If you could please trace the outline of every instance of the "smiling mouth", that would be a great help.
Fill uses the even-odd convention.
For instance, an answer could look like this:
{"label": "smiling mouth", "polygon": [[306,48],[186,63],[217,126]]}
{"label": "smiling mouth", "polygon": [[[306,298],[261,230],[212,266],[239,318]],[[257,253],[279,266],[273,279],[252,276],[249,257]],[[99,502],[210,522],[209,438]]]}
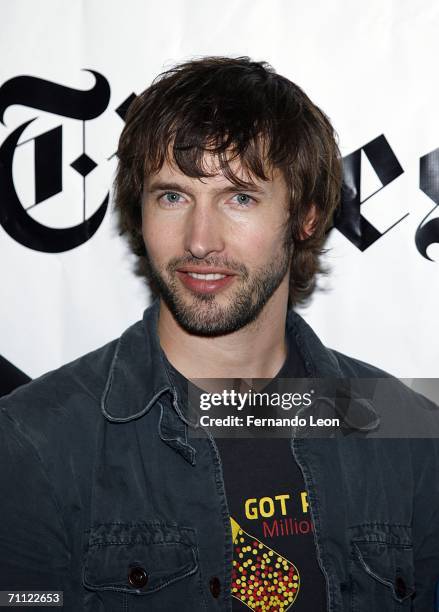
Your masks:
{"label": "smiling mouth", "polygon": [[202,273],[189,270],[177,270],[177,276],[185,287],[193,293],[206,295],[211,294],[216,294],[220,292],[230,285],[234,280],[236,276],[235,274],[226,274],[218,272],[210,273]]}
{"label": "smiling mouth", "polygon": [[204,274],[192,272],[186,272],[186,275],[187,274],[193,278],[210,281],[213,280],[218,280],[224,278],[229,275],[227,275],[218,273],[212,273]]}

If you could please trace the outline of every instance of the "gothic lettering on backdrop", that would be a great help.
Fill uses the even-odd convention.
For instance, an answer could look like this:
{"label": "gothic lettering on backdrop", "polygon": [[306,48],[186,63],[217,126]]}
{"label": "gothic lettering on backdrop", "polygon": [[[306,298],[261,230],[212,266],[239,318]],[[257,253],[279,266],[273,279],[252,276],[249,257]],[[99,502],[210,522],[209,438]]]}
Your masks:
{"label": "gothic lettering on backdrop", "polygon": [[[83,186],[83,223],[67,228],[52,228],[38,222],[30,216],[20,201],[13,180],[13,165],[16,148],[29,141],[22,138],[34,119],[28,120],[14,129],[0,146],[0,223],[5,231],[16,241],[29,248],[48,253],[58,253],[78,247],[93,236],[101,224],[107,209],[109,197],[108,192],[93,216],[86,217],[87,200],[86,177],[98,164],[86,154],[85,145],[86,122],[100,116],[107,109],[110,98],[110,86],[106,78],[98,72],[89,70],[96,80],[94,86],[88,91],[78,90],[32,76],[19,76],[6,81],[0,88],[0,119],[1,123],[7,108],[16,104],[81,121],[83,149],[79,156],[70,162],[70,166],[81,175]],[[333,226],[360,250],[364,252],[409,216],[409,212],[394,220],[387,229],[381,232],[361,213],[361,205],[402,175],[404,171],[386,138],[383,134],[343,158],[344,177],[341,204]],[[63,126],[60,125],[33,138],[34,150],[35,198],[32,207],[63,191],[63,165],[62,150]],[[439,241],[439,217],[430,218],[439,208],[439,148],[420,158],[420,189],[434,202],[434,206],[420,223],[415,235],[415,244],[420,254],[425,258],[431,260],[427,253],[428,246]],[[361,176],[362,152],[366,156],[381,183],[381,188],[361,200]],[[115,111],[123,121],[129,105],[136,96],[132,93]]]}
{"label": "gothic lettering on backdrop", "polygon": [[[350,154],[343,159],[343,184],[341,204],[340,209],[335,221],[334,226],[360,250],[363,252],[408,215],[405,215],[396,221],[387,229],[383,232],[379,232],[361,213],[360,206],[371,197],[397,178],[404,172],[395,155],[383,134]],[[361,180],[362,152],[366,155],[372,167],[380,180],[382,186],[372,194],[361,200]]]}
{"label": "gothic lettering on backdrop", "polygon": [[438,148],[420,158],[420,188],[435,204],[419,225],[415,235],[415,240],[418,251],[427,259],[432,260],[426,253],[427,249],[431,244],[439,242],[439,216],[426,221],[433,213],[438,211],[439,201],[439,148]]}
{"label": "gothic lettering on backdrop", "polygon": [[[381,232],[361,214],[360,206],[404,173],[403,169],[384,135],[380,136],[343,158],[343,183],[341,205],[333,225],[360,250],[364,251],[407,218],[410,213],[408,212],[393,222],[385,231]],[[419,183],[420,189],[434,201],[435,205],[419,225],[415,235],[415,244],[420,254],[425,258],[432,261],[427,254],[428,247],[432,244],[439,243],[439,217],[426,221],[439,206],[439,148],[420,158],[420,176]],[[381,187],[362,200],[361,195],[361,177],[362,151],[365,154],[381,183]]]}
{"label": "gothic lettering on backdrop", "polygon": [[[62,124],[31,139],[26,139],[26,130],[36,119],[31,119],[16,127],[3,142],[0,148],[0,223],[5,231],[15,240],[27,248],[48,253],[58,253],[72,249],[84,243],[94,235],[102,222],[108,206],[109,194],[107,193],[98,209],[88,219],[86,214],[87,206],[87,175],[97,167],[96,162],[88,156],[85,149],[86,135],[86,122],[99,116],[107,109],[110,98],[110,87],[106,78],[97,72],[89,70],[96,80],[94,86],[88,91],[77,90],[48,81],[30,76],[19,76],[6,81],[0,89],[0,120],[3,124],[4,114],[8,107],[19,104],[34,109],[38,109],[59,116],[81,121],[83,151],[69,164],[82,178],[83,203],[83,217],[81,223],[73,227],[61,228],[49,227],[35,220],[27,211],[63,191],[63,128]],[[14,184],[13,175],[14,156],[17,148],[30,140],[34,143],[34,202],[26,209],[20,201]],[[116,111],[123,120],[128,104],[134,97],[133,93]]]}

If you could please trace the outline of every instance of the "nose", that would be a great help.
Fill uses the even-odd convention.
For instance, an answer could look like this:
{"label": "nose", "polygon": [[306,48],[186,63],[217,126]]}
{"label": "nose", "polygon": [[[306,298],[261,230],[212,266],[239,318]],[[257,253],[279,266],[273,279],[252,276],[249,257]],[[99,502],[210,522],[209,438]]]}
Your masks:
{"label": "nose", "polygon": [[198,201],[192,208],[186,219],[185,236],[185,250],[189,252],[198,259],[202,259],[213,253],[217,253],[223,251],[225,245],[224,241],[223,226],[220,216],[211,205],[207,201],[203,202]]}

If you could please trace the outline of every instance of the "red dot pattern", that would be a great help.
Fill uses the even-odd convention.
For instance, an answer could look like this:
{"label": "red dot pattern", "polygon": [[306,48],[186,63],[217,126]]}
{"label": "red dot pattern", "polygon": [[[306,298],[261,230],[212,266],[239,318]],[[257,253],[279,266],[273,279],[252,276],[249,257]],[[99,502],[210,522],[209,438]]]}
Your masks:
{"label": "red dot pattern", "polygon": [[295,602],[300,586],[300,579],[298,571],[294,564],[242,530],[240,528],[234,541],[234,556],[232,572],[232,583],[231,587],[232,595],[240,600],[251,609],[263,611],[286,611]]}

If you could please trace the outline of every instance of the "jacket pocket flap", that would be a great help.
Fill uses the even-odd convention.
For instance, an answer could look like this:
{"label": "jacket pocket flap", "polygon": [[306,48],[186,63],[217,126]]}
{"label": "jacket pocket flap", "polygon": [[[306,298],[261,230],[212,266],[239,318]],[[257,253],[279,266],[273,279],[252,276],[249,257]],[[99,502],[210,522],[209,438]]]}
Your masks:
{"label": "jacket pocket flap", "polygon": [[356,533],[352,539],[353,552],[355,557],[364,571],[377,581],[388,587],[391,591],[393,598],[400,603],[413,595],[415,591],[413,552],[409,527],[400,525],[384,525],[380,526],[374,524],[372,530],[364,525],[364,529],[356,528]]}
{"label": "jacket pocket flap", "polygon": [[113,523],[98,526],[90,529],[83,575],[83,586],[93,590],[109,590],[127,592],[144,595],[154,592],[170,584],[195,573],[198,569],[196,539],[194,529],[159,523],[141,523],[131,524]]}

